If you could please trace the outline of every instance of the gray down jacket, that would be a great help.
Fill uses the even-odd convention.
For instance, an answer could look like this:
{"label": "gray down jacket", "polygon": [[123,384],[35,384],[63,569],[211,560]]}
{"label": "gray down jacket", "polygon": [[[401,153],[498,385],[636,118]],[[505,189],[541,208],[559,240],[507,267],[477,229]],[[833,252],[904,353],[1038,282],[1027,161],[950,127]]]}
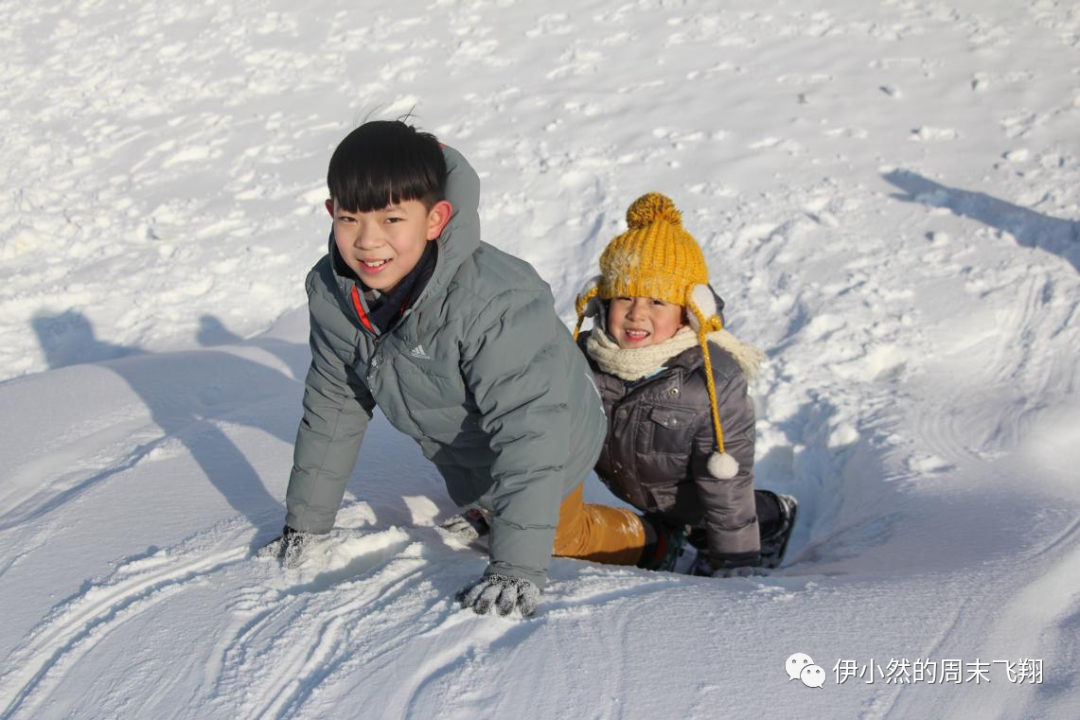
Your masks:
{"label": "gray down jacket", "polygon": [[[435,271],[417,299],[389,331],[378,336],[361,326],[357,304],[368,310],[354,280],[344,273],[332,237],[329,252],[307,276],[312,351],[287,498],[287,524],[297,530],[321,533],[331,530],[373,409],[377,405],[394,427],[415,440],[443,477],[456,505],[483,508],[491,513],[490,562],[487,572],[526,578],[544,587],[562,498],[582,482],[593,467],[603,441],[605,422],[599,397],[585,360],[555,312],[551,290],[528,263],[479,240],[479,178],[460,154],[445,147],[448,168],[447,197],[455,211],[439,239]],[[369,479],[393,483],[393,476]]]}
{"label": "gray down jacket", "polygon": [[[609,421],[608,435],[595,470],[614,494],[642,511],[662,513],[668,520],[706,529],[709,557],[713,563],[761,551],[753,484],[753,464],[755,448],[755,415],[744,374],[730,354],[710,342],[709,347],[726,451],[739,463],[740,472],[730,480],[716,479],[705,467],[716,446],[701,350],[696,345],[668,361],[664,370],[629,386],[616,376],[605,373],[589,358]],[[584,354],[588,333],[581,333],[578,343]]]}

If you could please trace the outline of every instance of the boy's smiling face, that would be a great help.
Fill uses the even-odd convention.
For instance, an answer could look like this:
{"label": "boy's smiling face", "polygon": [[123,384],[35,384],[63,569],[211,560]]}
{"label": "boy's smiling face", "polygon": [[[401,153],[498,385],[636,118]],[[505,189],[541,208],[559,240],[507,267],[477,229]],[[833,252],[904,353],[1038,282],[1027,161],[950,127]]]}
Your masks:
{"label": "boy's smiling face", "polygon": [[607,328],[619,347],[624,349],[645,347],[663,342],[673,337],[683,325],[683,306],[647,297],[616,297],[609,302],[607,321]]}
{"label": "boy's smiling face", "polygon": [[350,211],[343,208],[334,200],[327,200],[326,206],[333,219],[334,238],[337,249],[347,266],[354,271],[367,287],[386,293],[392,289],[419,264],[427,243],[438,238],[449,219],[452,211],[450,204],[444,200],[434,204],[429,211],[421,200],[407,200],[370,212]]}

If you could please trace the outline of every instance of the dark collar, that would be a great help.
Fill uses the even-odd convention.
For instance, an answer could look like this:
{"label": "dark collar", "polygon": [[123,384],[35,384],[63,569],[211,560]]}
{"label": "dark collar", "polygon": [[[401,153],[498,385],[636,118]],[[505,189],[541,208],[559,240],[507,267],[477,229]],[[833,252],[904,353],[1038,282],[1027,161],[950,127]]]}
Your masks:
{"label": "dark collar", "polygon": [[[390,292],[382,294],[369,304],[369,317],[381,333],[385,332],[393,326],[397,320],[410,306],[420,294],[433,274],[438,254],[437,243],[428,241],[419,262]],[[370,290],[360,281],[360,288],[363,293]]]}

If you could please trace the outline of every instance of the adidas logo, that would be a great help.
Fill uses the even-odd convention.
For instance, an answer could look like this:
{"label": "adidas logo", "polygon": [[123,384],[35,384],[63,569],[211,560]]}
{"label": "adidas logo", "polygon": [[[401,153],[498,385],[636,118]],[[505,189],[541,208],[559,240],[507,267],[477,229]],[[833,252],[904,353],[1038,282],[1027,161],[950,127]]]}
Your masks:
{"label": "adidas logo", "polygon": [[414,357],[420,359],[431,360],[430,356],[426,353],[422,346],[419,343],[416,347],[409,350],[409,354]]}

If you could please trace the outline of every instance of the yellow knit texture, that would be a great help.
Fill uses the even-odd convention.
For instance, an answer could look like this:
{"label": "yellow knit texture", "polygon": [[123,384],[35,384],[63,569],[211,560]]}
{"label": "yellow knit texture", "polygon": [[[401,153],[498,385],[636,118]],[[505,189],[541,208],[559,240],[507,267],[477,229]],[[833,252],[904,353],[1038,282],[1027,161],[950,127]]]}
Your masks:
{"label": "yellow knit texture", "polygon": [[649,193],[637,199],[627,211],[628,230],[612,240],[600,256],[601,279],[598,296],[606,300],[618,297],[649,297],[680,305],[687,305],[690,290],[694,284],[708,284],[708,271],[703,254],[696,240],[682,228],[680,213],[671,200],[660,193]]}

